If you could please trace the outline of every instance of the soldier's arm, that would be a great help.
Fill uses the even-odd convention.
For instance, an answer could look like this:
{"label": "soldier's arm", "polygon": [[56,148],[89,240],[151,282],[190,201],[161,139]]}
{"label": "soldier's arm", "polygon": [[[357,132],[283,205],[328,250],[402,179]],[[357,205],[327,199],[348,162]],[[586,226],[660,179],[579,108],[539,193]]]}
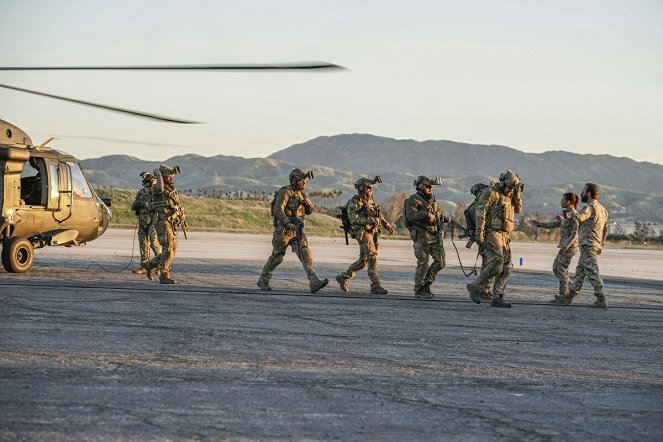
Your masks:
{"label": "soldier's arm", "polygon": [[595,209],[592,205],[588,205],[583,208],[582,208],[580,212],[573,212],[573,215],[578,221],[580,223],[584,222],[593,217],[595,213]]}
{"label": "soldier's arm", "polygon": [[414,197],[410,197],[407,201],[405,207],[405,215],[410,223],[415,222],[420,222],[426,220],[428,217],[428,213],[424,210],[419,210],[417,207],[416,200]]}
{"label": "soldier's arm", "polygon": [[277,224],[285,225],[289,222],[288,218],[285,213],[285,208],[287,204],[289,197],[289,193],[290,193],[288,188],[283,188],[278,191],[276,196],[274,208],[274,216],[277,220]]}
{"label": "soldier's arm", "polygon": [[559,228],[561,225],[561,220],[555,220],[546,222],[535,220],[535,223],[537,227],[545,228],[550,229]]}
{"label": "soldier's arm", "polygon": [[156,183],[151,189],[151,191],[155,194],[163,193],[164,191],[164,183],[163,178],[161,172],[159,168],[153,170],[153,174],[156,178]]}
{"label": "soldier's arm", "polygon": [[514,212],[517,213],[521,213],[523,208],[521,193],[519,189],[516,189],[513,194],[512,197],[512,203],[514,207]]}
{"label": "soldier's arm", "polygon": [[306,215],[311,215],[313,211],[314,207],[312,200],[310,200],[302,191],[302,205],[304,205]]}
{"label": "soldier's arm", "polygon": [[607,237],[608,233],[608,223],[606,218],[606,224],[605,222],[602,234],[601,246],[603,246]]}

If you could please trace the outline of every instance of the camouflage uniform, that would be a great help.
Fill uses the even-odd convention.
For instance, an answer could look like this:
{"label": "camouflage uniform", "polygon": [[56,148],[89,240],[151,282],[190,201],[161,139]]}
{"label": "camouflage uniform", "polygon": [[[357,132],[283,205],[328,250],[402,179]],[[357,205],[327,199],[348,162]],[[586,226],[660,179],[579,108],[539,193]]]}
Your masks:
{"label": "camouflage uniform", "polygon": [[352,228],[352,237],[356,239],[359,245],[360,251],[359,259],[349,266],[347,271],[340,274],[336,278],[344,292],[348,291],[347,284],[355,275],[358,271],[368,266],[367,272],[371,283],[371,294],[388,294],[387,290],[381,287],[378,272],[378,243],[381,227],[393,233],[393,228],[382,215],[373,198],[367,198],[362,192],[363,186],[358,186],[359,194],[353,196],[346,205]]}
{"label": "camouflage uniform", "polygon": [[[482,190],[489,186],[483,183],[478,183],[474,185],[473,184],[471,192],[475,197],[475,201],[470,204],[464,212],[466,219],[468,228],[473,239],[475,234],[476,226],[476,205],[479,197]],[[481,292],[482,298],[489,300],[492,298],[492,294],[489,280],[484,285],[478,288]],[[480,269],[480,272],[484,270],[487,262],[487,258],[484,247],[479,246],[479,250],[478,253],[482,261]]]}
{"label": "camouflage uniform", "polygon": [[162,252],[148,263],[148,270],[158,269],[160,283],[169,284],[176,283],[171,277],[171,264],[175,256],[177,248],[177,232],[176,228],[182,220],[183,214],[183,209],[181,205],[179,195],[174,186],[166,184],[163,179],[162,173],[157,173],[158,169],[154,173],[157,178],[157,184],[152,188],[153,200],[152,214],[157,218],[155,227],[157,234],[159,243],[162,248]]}
{"label": "camouflage uniform", "polygon": [[137,212],[138,220],[138,238],[141,257],[141,269],[147,270],[147,265],[150,260],[150,248],[152,249],[154,256],[158,256],[161,252],[161,246],[159,243],[155,227],[157,219],[155,214],[150,211],[152,204],[152,193],[148,187],[144,187],[137,192],[134,202],[132,204],[132,209]]}
{"label": "camouflage uniform", "polygon": [[559,281],[559,294],[563,296],[567,296],[569,292],[569,273],[568,269],[572,259],[578,252],[578,221],[567,208],[562,210],[562,219],[557,219],[547,222],[542,222],[534,219],[534,222],[537,227],[551,229],[556,228],[560,228],[560,235],[558,247],[560,249],[553,263],[553,272],[557,277]]}
{"label": "camouflage uniform", "polygon": [[[299,259],[308,277],[312,294],[327,285],[328,279],[321,280],[318,276],[314,267],[313,258],[304,230],[304,223],[305,215],[310,215],[313,211],[313,204],[302,191],[297,190],[297,185],[291,177],[291,185],[283,187],[277,191],[274,202],[273,215],[274,232],[272,241],[273,251],[263,268],[262,272],[257,284],[261,289],[267,291],[271,290],[269,283],[273,275],[273,271],[283,260],[289,245]],[[298,229],[300,233],[299,241],[297,239]]]}
{"label": "camouflage uniform", "polygon": [[579,231],[578,231],[580,250],[580,256],[567,298],[566,304],[570,304],[572,299],[576,296],[582,287],[585,278],[586,276],[594,290],[594,294],[598,302],[606,306],[603,282],[599,272],[599,268],[597,258],[600,253],[608,232],[608,211],[596,200],[594,200],[578,212],[574,213],[574,217],[579,223]]}
{"label": "camouflage uniform", "polygon": [[[522,212],[522,201],[519,189],[514,190],[510,197],[506,196],[503,190],[503,182],[502,178],[499,184],[493,184],[482,191],[478,199],[476,209],[477,236],[482,237],[478,239],[485,255],[483,268],[475,282],[467,285],[472,301],[479,303],[482,296],[481,289],[494,280],[493,289],[493,301],[491,305],[501,307],[511,307],[504,299],[507,281],[512,269],[512,264],[510,242],[510,234],[514,227],[514,213]],[[509,184],[520,185],[519,179],[513,172],[507,171],[501,178],[509,174]]]}
{"label": "camouflage uniform", "polygon": [[[443,233],[438,226],[438,222],[431,224],[427,223],[428,214],[433,214],[438,221],[444,218],[439,206],[434,196],[428,197],[419,191],[407,199],[405,203],[405,215],[413,242],[414,252],[417,262],[414,281],[415,296],[426,298],[433,297],[429,287],[434,282],[439,271],[445,267],[445,254],[442,237]],[[429,257],[432,257],[433,261],[429,266]]]}

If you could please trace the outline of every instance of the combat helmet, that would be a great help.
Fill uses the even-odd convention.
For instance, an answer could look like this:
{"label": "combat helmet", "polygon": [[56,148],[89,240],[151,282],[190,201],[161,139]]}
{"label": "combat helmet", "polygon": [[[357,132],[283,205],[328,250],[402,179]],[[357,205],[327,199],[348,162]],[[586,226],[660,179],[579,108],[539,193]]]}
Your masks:
{"label": "combat helmet", "polygon": [[159,170],[162,176],[170,176],[181,173],[181,170],[179,165],[173,166],[172,167],[165,165],[160,165]]}
{"label": "combat helmet", "polygon": [[138,175],[142,178],[142,185],[145,187],[152,185],[156,180],[155,176],[147,172],[142,172]]}
{"label": "combat helmet", "polygon": [[473,196],[478,196],[484,189],[488,187],[488,185],[484,183],[477,183],[472,186],[470,191]]}
{"label": "combat helmet", "polygon": [[499,175],[499,183],[501,188],[511,188],[515,189],[523,186],[518,175],[514,171],[508,170],[505,172]]}
{"label": "combat helmet", "polygon": [[298,168],[294,168],[290,173],[289,176],[289,180],[290,184],[294,186],[297,182],[303,179],[313,179],[314,175],[313,171],[310,171],[306,172],[302,169]]}
{"label": "combat helmet", "polygon": [[363,177],[357,180],[354,184],[354,188],[360,191],[361,191],[364,186],[372,186],[378,183],[382,183],[382,180],[380,176],[375,176],[375,178],[371,179],[367,177]]}
{"label": "combat helmet", "polygon": [[414,186],[415,186],[417,190],[421,190],[427,186],[442,185],[442,178],[440,177],[418,176],[414,182]]}

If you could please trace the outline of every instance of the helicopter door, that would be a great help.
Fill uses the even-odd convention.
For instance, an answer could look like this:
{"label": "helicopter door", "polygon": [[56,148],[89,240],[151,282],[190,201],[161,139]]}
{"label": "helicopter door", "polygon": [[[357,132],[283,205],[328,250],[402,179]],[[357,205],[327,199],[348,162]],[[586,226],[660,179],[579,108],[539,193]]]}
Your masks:
{"label": "helicopter door", "polygon": [[47,176],[45,163],[43,158],[35,157],[30,157],[29,161],[25,164],[21,173],[20,184],[20,197],[21,203],[30,206],[46,206],[47,202],[47,196],[46,192],[48,183],[43,177]]}

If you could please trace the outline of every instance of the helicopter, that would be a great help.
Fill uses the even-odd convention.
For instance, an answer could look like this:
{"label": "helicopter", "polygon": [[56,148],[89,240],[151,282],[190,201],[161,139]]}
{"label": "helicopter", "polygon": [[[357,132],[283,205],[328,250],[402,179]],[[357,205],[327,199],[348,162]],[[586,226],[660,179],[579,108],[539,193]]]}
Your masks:
{"label": "helicopter", "polygon": [[[88,182],[78,160],[73,156],[49,147],[51,138],[36,146],[27,133],[11,123],[0,119],[0,240],[2,244],[1,260],[5,271],[12,273],[26,273],[34,264],[34,250],[48,246],[80,246],[101,236],[109,226],[112,216],[110,199],[100,198]],[[242,70],[310,70],[345,69],[338,65],[321,62],[283,64],[131,66],[0,67],[0,71],[21,70],[141,70],[147,71],[176,70],[209,71]],[[199,122],[126,109],[0,84],[0,88],[23,92],[168,123],[192,124]]]}

